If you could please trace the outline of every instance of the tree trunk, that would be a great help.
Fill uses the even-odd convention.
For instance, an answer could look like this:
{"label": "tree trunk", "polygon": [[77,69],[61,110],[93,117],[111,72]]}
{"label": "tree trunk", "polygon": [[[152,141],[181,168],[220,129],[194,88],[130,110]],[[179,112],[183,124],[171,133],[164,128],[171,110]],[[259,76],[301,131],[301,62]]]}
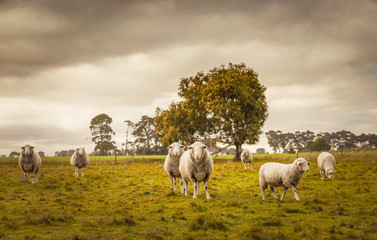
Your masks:
{"label": "tree trunk", "polygon": [[242,148],[241,150],[242,144],[236,143],[235,142],[236,149],[236,153],[234,161],[235,160],[239,161],[241,160],[241,156]]}

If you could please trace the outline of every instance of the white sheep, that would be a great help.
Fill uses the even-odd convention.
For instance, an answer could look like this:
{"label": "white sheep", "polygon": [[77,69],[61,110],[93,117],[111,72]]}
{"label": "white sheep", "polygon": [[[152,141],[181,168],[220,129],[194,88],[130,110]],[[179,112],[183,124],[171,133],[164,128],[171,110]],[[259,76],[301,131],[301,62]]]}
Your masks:
{"label": "white sheep", "polygon": [[244,165],[244,168],[246,171],[247,167],[247,162],[249,165],[249,169],[252,169],[252,154],[249,150],[245,149],[241,154],[241,161],[242,161]]}
{"label": "white sheep", "polygon": [[187,148],[189,149],[183,153],[180,160],[179,170],[181,174],[181,178],[184,184],[184,192],[187,197],[188,195],[188,180],[194,184],[194,193],[193,198],[195,199],[200,193],[200,182],[203,182],[206,193],[206,198],[210,200],[210,196],[208,192],[207,184],[212,173],[213,169],[213,161],[207,149],[207,146],[200,142],[196,142]]}
{"label": "white sheep", "polygon": [[[184,146],[177,142],[175,142],[168,146],[168,152],[167,156],[165,160],[164,167],[165,170],[168,174],[171,180],[171,191],[177,191],[176,184],[176,179],[177,177],[181,178],[181,175],[179,171],[180,158],[184,151]],[[181,188],[181,193],[184,193],[182,178],[180,182]]]}
{"label": "white sheep", "polygon": [[323,180],[324,178],[325,173],[326,175],[329,179],[333,180],[333,176],[335,172],[334,167],[335,169],[335,159],[333,155],[327,152],[323,152],[321,153],[320,153],[317,159],[318,161],[318,166],[320,170],[321,179]]}
{"label": "white sheep", "polygon": [[[38,182],[38,172],[40,168],[42,162],[40,156],[34,151],[34,147],[29,145],[26,145],[21,148],[22,150],[19,156],[19,165],[20,167],[24,173],[24,177],[30,182],[34,184]],[[34,173],[34,177],[33,179],[33,175]]]}
{"label": "white sheep", "polygon": [[81,167],[81,174],[83,178],[84,176],[84,169],[89,163],[89,158],[87,154],[86,153],[84,148],[81,147],[76,149],[71,158],[70,163],[74,168],[75,166],[75,176],[78,177],[78,172]]}
{"label": "white sheep", "polygon": [[280,200],[283,200],[285,194],[288,189],[291,188],[297,201],[300,201],[296,191],[296,188],[303,176],[305,172],[309,172],[309,167],[310,163],[303,158],[298,158],[291,164],[285,164],[270,162],[265,164],[261,166],[259,173],[259,181],[263,200],[266,200],[265,194],[265,190],[269,184],[271,191],[273,194],[275,199],[279,199],[273,187],[283,187],[284,189]]}

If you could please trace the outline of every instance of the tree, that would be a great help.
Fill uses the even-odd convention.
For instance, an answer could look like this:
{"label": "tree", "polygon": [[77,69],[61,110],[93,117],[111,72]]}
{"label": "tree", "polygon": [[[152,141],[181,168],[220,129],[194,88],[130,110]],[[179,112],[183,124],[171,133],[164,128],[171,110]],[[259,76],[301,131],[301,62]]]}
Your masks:
{"label": "tree", "polygon": [[135,138],[134,145],[136,148],[136,153],[141,155],[162,154],[167,154],[167,149],[162,147],[161,142],[159,138],[156,134],[156,127],[154,122],[154,118],[143,114],[140,121],[134,124],[134,130],[132,134]]}
{"label": "tree", "polygon": [[115,150],[115,143],[116,142],[112,141],[112,137],[116,134],[115,133],[110,126],[112,122],[112,118],[111,118],[106,114],[100,114],[96,116],[91,120],[91,122],[90,129],[93,137],[92,140],[95,144],[95,148],[94,150],[100,155],[109,155],[111,152],[111,150]]}
{"label": "tree", "polygon": [[[198,139],[199,137],[203,139],[212,138],[221,143],[228,144],[234,144],[236,147],[236,160],[240,160],[241,148],[243,143],[253,144],[259,141],[259,137],[261,130],[268,115],[266,98],[265,94],[266,88],[260,84],[257,73],[253,69],[246,67],[245,63],[237,64],[229,64],[227,67],[223,65],[218,68],[214,68],[207,73],[199,72],[194,77],[182,78],[179,87],[178,95],[182,98],[182,102],[178,103],[174,103],[169,107],[175,112],[156,110],[159,134],[163,135],[168,134],[172,139],[173,132],[180,133],[182,125],[187,126],[186,131],[184,136],[176,134],[178,140]],[[160,118],[165,118],[176,114],[182,114],[183,120],[179,122],[180,117],[160,121]]]}
{"label": "tree", "polygon": [[[200,119],[191,120],[195,118],[193,111],[191,111],[185,106],[185,102],[181,102],[175,103],[174,102],[170,105],[168,110],[163,110],[159,108],[156,109],[156,116],[154,119],[156,126],[156,132],[157,136],[161,139],[163,146],[167,146],[174,142],[182,141],[182,143],[187,145],[197,140],[200,136],[196,133],[199,129],[194,125],[200,123]],[[198,126],[202,126],[205,124],[202,118],[203,123]]]}
{"label": "tree", "polygon": [[125,150],[125,155],[129,155],[129,151],[128,146],[130,142],[129,141],[129,136],[134,127],[134,123],[133,122],[129,120],[125,120],[124,122],[125,122],[127,126],[126,129],[126,133]]}
{"label": "tree", "polygon": [[310,151],[327,151],[331,149],[331,147],[328,142],[327,142],[325,138],[317,138],[310,147]]}

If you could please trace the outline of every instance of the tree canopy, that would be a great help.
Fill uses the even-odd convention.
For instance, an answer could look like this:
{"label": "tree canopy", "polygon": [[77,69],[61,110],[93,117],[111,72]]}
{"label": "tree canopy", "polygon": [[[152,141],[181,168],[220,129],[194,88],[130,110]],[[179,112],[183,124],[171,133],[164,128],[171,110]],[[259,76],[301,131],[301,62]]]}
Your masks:
{"label": "tree canopy", "polygon": [[92,140],[95,144],[95,151],[99,155],[109,155],[113,149],[114,151],[116,147],[114,141],[112,141],[112,136],[116,135],[115,134],[110,125],[112,122],[112,118],[111,118],[106,114],[99,114],[92,119],[90,124],[90,128],[93,137]]}
{"label": "tree canopy", "polygon": [[240,159],[241,147],[243,143],[253,144],[259,141],[259,135],[268,115],[268,110],[265,93],[266,89],[258,80],[258,74],[252,69],[247,67],[244,63],[238,64],[231,63],[227,66],[223,65],[219,67],[214,68],[207,73],[199,72],[195,76],[181,79],[178,94],[183,101],[171,104],[168,110],[156,109],[156,117],[157,131],[162,140],[165,145],[178,140],[188,144],[197,139],[214,139],[218,142],[226,144],[234,144],[236,147],[236,159]]}

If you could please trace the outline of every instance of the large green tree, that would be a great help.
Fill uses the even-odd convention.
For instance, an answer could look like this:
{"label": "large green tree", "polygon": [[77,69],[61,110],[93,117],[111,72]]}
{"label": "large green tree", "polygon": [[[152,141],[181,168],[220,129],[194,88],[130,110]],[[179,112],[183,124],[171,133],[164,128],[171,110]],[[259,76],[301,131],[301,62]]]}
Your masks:
{"label": "large green tree", "polygon": [[[259,141],[259,137],[261,130],[268,115],[268,110],[265,93],[266,89],[258,80],[258,74],[252,69],[247,67],[244,63],[238,64],[230,64],[227,66],[223,65],[219,67],[214,68],[207,73],[199,72],[195,76],[181,79],[178,95],[183,99],[180,103],[173,103],[168,110],[162,111],[157,108],[156,115],[156,122],[158,126],[158,133],[162,135],[162,140],[168,134],[168,139],[186,141],[197,139],[216,139],[219,143],[232,144],[236,146],[236,159],[240,160],[241,147],[243,143],[253,144]],[[177,133],[175,137],[173,133]]]}
{"label": "large green tree", "polygon": [[116,147],[114,141],[112,141],[112,136],[116,135],[115,134],[110,125],[112,122],[112,118],[110,117],[106,114],[99,114],[92,119],[90,124],[90,128],[93,137],[92,140],[95,144],[95,152],[102,156],[105,155],[109,155],[113,149],[114,151]]}

